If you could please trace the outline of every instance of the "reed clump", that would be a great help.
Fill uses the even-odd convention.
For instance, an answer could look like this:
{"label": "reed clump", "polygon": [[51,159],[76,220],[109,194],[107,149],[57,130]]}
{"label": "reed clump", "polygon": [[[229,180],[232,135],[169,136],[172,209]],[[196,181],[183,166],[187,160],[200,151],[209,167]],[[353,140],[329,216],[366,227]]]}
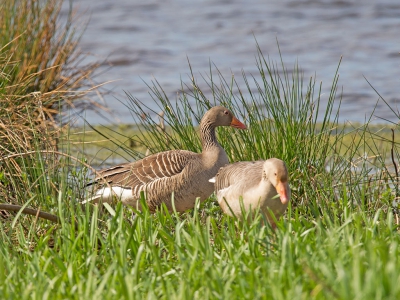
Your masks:
{"label": "reed clump", "polygon": [[[85,96],[92,86],[90,79],[97,67],[97,62],[84,65],[81,63],[85,56],[78,48],[80,30],[73,23],[76,17],[71,9],[67,17],[61,19],[62,0],[10,0],[0,2],[0,117],[2,121],[1,130],[2,145],[6,147],[7,138],[11,132],[16,133],[13,138],[21,137],[25,141],[20,145],[32,150],[29,140],[33,135],[32,129],[40,131],[50,127],[57,128],[59,124],[61,108],[72,107],[77,110],[89,101]],[[35,124],[34,129],[30,126]]]}
{"label": "reed clump", "polygon": [[73,107],[77,112],[91,102],[87,97],[89,90],[94,88],[91,79],[98,65],[97,63],[81,64],[86,55],[77,48],[82,31],[75,25],[78,20],[70,7],[67,16],[61,17],[62,0],[11,0],[0,2],[0,156],[0,194],[1,202],[13,205],[24,205],[29,202],[34,207],[54,211],[54,201],[49,205],[42,199],[56,195],[61,187],[53,183],[52,178],[59,178],[60,169],[66,168],[63,157],[56,153],[59,146],[59,139],[64,129],[62,124],[65,110]]}

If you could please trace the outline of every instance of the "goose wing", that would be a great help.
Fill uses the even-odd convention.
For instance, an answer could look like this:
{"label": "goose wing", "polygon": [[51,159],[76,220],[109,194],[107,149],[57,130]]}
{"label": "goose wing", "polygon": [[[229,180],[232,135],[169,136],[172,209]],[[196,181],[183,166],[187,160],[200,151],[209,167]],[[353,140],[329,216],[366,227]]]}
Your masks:
{"label": "goose wing", "polygon": [[126,188],[134,188],[138,186],[144,185],[156,180],[168,178],[175,176],[181,173],[190,162],[191,160],[196,154],[192,152],[183,150],[173,150],[154,154],[135,162],[122,164],[118,165],[99,171],[98,175],[95,179],[95,182],[100,184],[106,182],[114,186],[118,186]]}
{"label": "goose wing", "polygon": [[253,161],[249,162],[238,162],[231,164],[225,166],[220,169],[214,179],[215,183],[215,191],[220,192],[218,191],[229,189],[234,189],[238,191],[238,193],[242,192],[244,189],[248,189],[256,185],[261,181],[262,173],[262,168],[264,161]]}

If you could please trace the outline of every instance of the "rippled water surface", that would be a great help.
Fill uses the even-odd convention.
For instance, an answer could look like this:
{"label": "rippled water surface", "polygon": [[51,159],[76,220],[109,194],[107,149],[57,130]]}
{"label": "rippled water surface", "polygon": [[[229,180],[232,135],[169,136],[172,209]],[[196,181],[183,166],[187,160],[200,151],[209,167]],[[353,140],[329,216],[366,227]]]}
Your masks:
{"label": "rippled water surface", "polygon": [[[279,60],[277,38],[286,66],[291,68],[297,59],[306,77],[317,75],[317,80],[322,81],[325,88],[329,88],[340,58],[342,56],[339,85],[343,87],[343,101],[340,119],[362,122],[372,111],[378,99],[377,95],[365,80],[364,76],[393,108],[397,110],[400,94],[400,0],[363,1],[293,0],[245,0],[194,1],[186,0],[145,1],[125,0],[74,0],[74,8],[91,18],[81,41],[81,48],[99,60],[106,60],[114,66],[96,77],[97,82],[119,80],[105,85],[112,92],[104,98],[108,105],[113,108],[114,114],[108,117],[114,121],[131,122],[131,118],[120,101],[126,101],[125,91],[145,102],[151,102],[146,83],[156,78],[171,98],[176,100],[176,93],[180,87],[180,78],[186,79],[189,72],[187,57],[196,74],[207,74],[211,60],[228,79],[231,73],[240,78],[242,69],[249,74],[258,75],[255,62],[256,48],[256,38],[264,54],[274,60]],[[393,121],[398,120],[388,107],[380,100],[374,115]],[[90,123],[103,123],[110,122],[89,111],[85,116]]]}

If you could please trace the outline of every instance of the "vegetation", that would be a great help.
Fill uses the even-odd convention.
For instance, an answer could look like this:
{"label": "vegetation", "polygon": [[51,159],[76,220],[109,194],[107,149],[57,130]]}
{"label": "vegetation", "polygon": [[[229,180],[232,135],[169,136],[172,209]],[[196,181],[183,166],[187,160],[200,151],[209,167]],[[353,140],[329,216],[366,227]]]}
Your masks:
{"label": "vegetation", "polygon": [[40,133],[46,128],[53,131],[51,138],[52,143],[55,148],[57,132],[53,130],[59,127],[60,108],[73,107],[77,110],[84,107],[89,102],[94,102],[85,98],[89,87],[93,88],[89,78],[97,68],[96,62],[84,66],[81,62],[85,56],[78,50],[79,32],[73,24],[75,17],[71,10],[63,22],[60,18],[60,12],[63,1],[57,0],[9,0],[0,2],[0,26],[1,30],[0,41],[0,137],[1,144],[0,154],[3,155],[12,151],[6,147],[12,142],[21,144],[21,151],[25,148],[32,150],[34,146],[33,136]]}
{"label": "vegetation", "polygon": [[[367,123],[356,127],[338,123],[340,97],[337,93],[338,74],[334,75],[328,99],[321,99],[321,89],[313,78],[306,81],[297,65],[289,72],[281,62],[276,63],[265,59],[260,50],[257,62],[260,76],[248,78],[244,72],[246,86],[238,86],[234,77],[227,81],[215,69],[201,79],[208,84],[208,89],[201,89],[194,73],[189,84],[182,83],[182,92],[176,102],[169,101],[158,82],[148,86],[160,110],[153,112],[137,99],[129,94],[127,104],[136,123],[130,136],[124,130],[92,129],[118,151],[122,158],[132,160],[143,156],[146,150],[153,152],[175,148],[201,151],[197,125],[206,110],[217,103],[227,106],[250,127],[247,131],[236,131],[226,128],[218,128],[219,139],[232,161],[253,160],[275,156],[284,159],[289,167],[293,197],[286,215],[278,221],[276,231],[262,224],[260,215],[250,224],[223,215],[213,197],[184,214],[169,213],[163,208],[155,214],[144,211],[131,218],[132,209],[119,205],[81,206],[78,201],[84,198],[90,166],[82,154],[76,154],[76,132],[65,132],[59,139],[55,150],[52,126],[48,122],[38,123],[36,119],[47,120],[48,115],[32,102],[24,106],[31,92],[10,95],[7,91],[15,84],[10,81],[14,51],[3,49],[1,67],[5,75],[1,79],[1,116],[0,203],[23,206],[18,212],[0,211],[0,294],[3,299],[143,299],[399,299],[400,264],[398,200],[398,126],[391,123],[375,127]],[[50,213],[58,217],[55,222],[22,213],[23,208],[32,208]],[[14,85],[28,86],[31,77],[24,77]],[[160,111],[164,112],[164,126],[154,115]],[[92,145],[83,143],[80,149],[83,154]]]}

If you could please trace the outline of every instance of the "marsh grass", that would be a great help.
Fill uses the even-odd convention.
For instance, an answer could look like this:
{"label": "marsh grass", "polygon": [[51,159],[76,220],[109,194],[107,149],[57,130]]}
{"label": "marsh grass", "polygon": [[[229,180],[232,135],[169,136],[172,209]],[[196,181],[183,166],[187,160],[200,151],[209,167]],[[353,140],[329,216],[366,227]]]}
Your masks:
{"label": "marsh grass", "polygon": [[[7,63],[2,68],[1,86],[6,94],[24,96],[33,93],[49,94],[47,100],[42,102],[47,117],[58,116],[59,112],[58,106],[54,106],[59,103],[58,96],[63,96],[65,103],[71,105],[75,100],[79,100],[82,96],[78,91],[83,87],[88,87],[88,80],[98,64],[78,65],[85,56],[78,48],[78,42],[83,31],[78,29],[79,25],[84,26],[84,21],[76,16],[71,8],[65,20],[61,20],[61,10],[64,0],[11,0],[0,2],[0,24],[2,31],[0,38],[2,57]],[[18,97],[13,104],[24,102],[24,97]]]}
{"label": "marsh grass", "polygon": [[[321,109],[321,89],[314,79],[304,79],[297,65],[289,72],[281,62],[275,63],[265,59],[260,50],[257,60],[260,76],[243,75],[247,84],[243,87],[238,85],[233,77],[227,82],[219,73],[201,77],[208,85],[209,90],[201,89],[193,72],[189,84],[182,83],[182,90],[177,101],[170,101],[156,81],[149,88],[159,109],[153,112],[137,99],[130,95],[128,104],[136,121],[133,136],[127,136],[125,130],[108,132],[98,128],[93,129],[103,136],[116,135],[111,143],[120,149],[127,160],[142,157],[146,148],[153,152],[176,148],[201,152],[197,126],[204,112],[213,105],[220,104],[227,106],[249,126],[248,131],[236,131],[230,128],[218,128],[218,139],[226,150],[231,161],[252,160],[274,156],[285,160],[289,168],[293,198],[285,216],[278,220],[276,230],[262,225],[260,214],[249,224],[224,215],[212,197],[184,214],[170,213],[163,207],[153,215],[146,208],[131,219],[132,210],[117,204],[103,208],[99,206],[80,206],[77,200],[82,199],[88,175],[85,157],[75,159],[65,156],[40,152],[41,144],[33,148],[34,153],[12,158],[3,157],[0,163],[0,190],[8,202],[42,209],[57,215],[61,221],[57,224],[28,215],[11,213],[0,222],[0,293],[4,299],[143,299],[398,299],[400,294],[398,214],[392,204],[397,194],[397,176],[393,163],[398,163],[397,127],[390,124],[386,131],[394,130],[394,138],[374,129],[368,123],[358,126],[338,124],[339,111],[332,110],[341,98],[337,94],[338,74],[334,75],[329,96],[324,99],[328,109]],[[67,153],[72,148],[66,135],[59,147]],[[131,148],[120,143],[132,138],[141,148]],[[164,130],[155,114],[164,111]],[[13,153],[22,153],[18,143],[10,143]],[[41,143],[42,137],[35,136],[31,144]]]}
{"label": "marsh grass", "polygon": [[34,149],[35,134],[39,134],[44,128],[53,130],[53,136],[43,135],[47,138],[52,138],[54,147],[57,147],[56,137],[60,126],[61,114],[61,108],[72,107],[77,111],[89,103],[95,103],[85,98],[89,90],[95,88],[90,80],[99,63],[82,64],[82,60],[86,57],[77,47],[81,32],[72,23],[78,20],[71,9],[65,21],[61,21],[61,7],[64,0],[10,0],[0,2],[0,26],[1,30],[0,41],[0,138],[1,145],[0,155],[5,155],[14,149],[7,149],[11,138],[14,144],[21,142],[21,148]]}

